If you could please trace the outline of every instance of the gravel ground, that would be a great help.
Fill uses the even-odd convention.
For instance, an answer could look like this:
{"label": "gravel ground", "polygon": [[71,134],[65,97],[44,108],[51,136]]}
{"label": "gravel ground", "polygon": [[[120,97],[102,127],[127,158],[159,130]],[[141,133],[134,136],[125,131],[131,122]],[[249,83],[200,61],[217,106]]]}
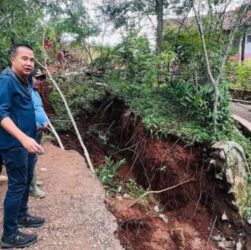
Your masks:
{"label": "gravel ground", "polygon": [[[112,214],[108,211],[104,203],[105,196],[104,191],[97,178],[87,168],[83,157],[74,151],[64,151],[47,143],[45,146],[45,155],[40,157],[37,167],[37,174],[39,179],[43,180],[44,184],[42,188],[46,193],[46,197],[40,200],[32,198],[30,200],[30,213],[33,215],[38,215],[46,217],[46,222],[43,227],[35,229],[25,229],[26,232],[36,232],[38,235],[38,242],[28,249],[51,250],[76,250],[107,249],[116,250],[123,249],[116,238],[115,233],[117,226],[116,221]],[[0,185],[0,191],[2,201],[5,193],[6,185]],[[2,218],[0,227],[2,231]],[[2,205],[1,207],[1,216],[2,214]]]}

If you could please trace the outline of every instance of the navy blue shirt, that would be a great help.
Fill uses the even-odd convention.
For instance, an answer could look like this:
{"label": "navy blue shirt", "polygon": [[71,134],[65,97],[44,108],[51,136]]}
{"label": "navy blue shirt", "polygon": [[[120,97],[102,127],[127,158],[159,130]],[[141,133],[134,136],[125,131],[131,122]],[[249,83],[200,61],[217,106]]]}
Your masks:
{"label": "navy blue shirt", "polygon": [[[18,78],[10,68],[6,68],[0,76],[0,123],[4,118],[8,117],[14,122],[16,126],[28,136],[34,138],[35,138],[36,134],[36,126],[35,113],[33,104],[31,96],[32,83],[27,83],[27,86]],[[0,149],[7,149],[22,146],[20,142],[15,138],[7,132],[0,126]]]}

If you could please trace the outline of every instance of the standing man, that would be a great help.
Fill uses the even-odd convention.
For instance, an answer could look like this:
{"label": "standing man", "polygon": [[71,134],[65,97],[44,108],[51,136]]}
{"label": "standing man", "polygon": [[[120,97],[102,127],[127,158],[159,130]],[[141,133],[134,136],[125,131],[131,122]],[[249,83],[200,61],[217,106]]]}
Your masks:
{"label": "standing man", "polygon": [[7,68],[0,76],[0,153],[2,156],[5,164],[8,177],[8,188],[4,202],[4,217],[3,234],[1,244],[1,248],[21,248],[29,246],[35,243],[37,238],[36,234],[26,234],[17,229],[21,227],[38,227],[44,224],[44,218],[32,216],[28,214],[28,201],[30,184],[32,179],[35,158],[35,154],[44,152],[42,147],[34,140],[36,135],[36,127],[35,114],[31,94],[31,84],[28,80],[28,77],[34,68],[34,53],[32,47],[26,44],[17,44],[12,46],[11,51],[11,68]]}
{"label": "standing man", "polygon": [[[31,93],[32,97],[32,99],[35,111],[37,129],[36,140],[37,143],[41,144],[41,142],[44,130],[47,128],[48,124],[48,118],[44,109],[43,105],[42,100],[39,93],[41,92],[42,84],[44,84],[46,77],[46,75],[39,69],[34,69],[31,74],[32,78],[33,88]],[[34,169],[33,177],[30,188],[30,193],[33,197],[37,198],[41,198],[45,197],[45,193],[38,187],[38,182],[36,176],[36,170]],[[35,160],[35,164],[36,166],[37,158],[37,154]]]}

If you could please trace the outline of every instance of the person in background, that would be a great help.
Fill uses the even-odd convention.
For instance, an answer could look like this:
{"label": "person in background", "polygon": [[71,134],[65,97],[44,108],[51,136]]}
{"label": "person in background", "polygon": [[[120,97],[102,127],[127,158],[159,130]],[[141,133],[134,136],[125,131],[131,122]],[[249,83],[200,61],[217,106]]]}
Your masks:
{"label": "person in background", "polygon": [[[34,106],[36,118],[37,131],[36,138],[37,143],[41,144],[41,142],[44,130],[47,128],[48,124],[48,118],[45,112],[43,105],[42,100],[39,93],[41,90],[41,86],[44,82],[46,78],[46,75],[39,69],[35,69],[31,74],[33,86],[32,92],[31,92],[33,104]],[[38,187],[40,181],[37,180],[36,171],[34,166],[33,180],[32,178],[32,180],[30,188],[30,193],[33,197],[38,198],[43,198],[45,197],[45,193]],[[37,154],[35,160],[35,164],[36,166],[37,158]]]}
{"label": "person in background", "polygon": [[3,160],[1,154],[0,156],[0,184],[7,181],[8,180],[7,176],[3,175],[2,174],[3,164]]}
{"label": "person in background", "polygon": [[48,50],[52,49],[52,42],[51,42],[49,37],[47,37],[44,42],[44,47],[47,51]]}
{"label": "person in background", "polygon": [[29,80],[29,76],[34,68],[34,53],[32,47],[27,44],[14,44],[11,48],[10,53],[11,67],[4,70],[0,76],[0,154],[3,158],[8,178],[8,187],[4,201],[3,230],[3,234],[1,240],[1,248],[22,248],[27,247],[35,243],[37,239],[36,234],[30,233],[24,233],[17,228],[25,227],[39,227],[44,224],[45,219],[37,216],[33,216],[28,213],[28,208],[29,192],[34,168],[36,153],[44,153],[44,149],[35,141],[36,133],[36,122],[34,109],[31,94],[32,84]]}
{"label": "person in background", "polygon": [[58,50],[56,57],[57,65],[59,71],[60,69],[64,70],[65,62],[65,50],[60,50],[62,49]]}

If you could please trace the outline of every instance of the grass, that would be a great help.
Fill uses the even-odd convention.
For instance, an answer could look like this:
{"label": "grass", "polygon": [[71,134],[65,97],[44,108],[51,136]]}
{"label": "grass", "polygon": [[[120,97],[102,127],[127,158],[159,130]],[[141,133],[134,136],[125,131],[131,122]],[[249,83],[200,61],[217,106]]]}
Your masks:
{"label": "grass", "polygon": [[145,127],[150,134],[155,137],[165,137],[170,134],[180,137],[191,142],[215,141],[217,137],[222,137],[220,134],[212,137],[212,134],[207,127],[202,127],[199,122],[194,119],[195,118],[188,117],[184,111],[184,107],[174,105],[174,103],[168,100],[164,95],[157,91],[148,87],[130,84],[130,87],[128,84],[115,82],[110,81],[110,91],[116,96],[120,97],[128,105],[135,115],[140,117]]}
{"label": "grass", "polygon": [[98,177],[104,186],[107,192],[109,193],[111,192],[117,194],[128,194],[129,196],[130,197],[137,198],[139,197],[147,191],[144,188],[137,184],[137,182],[133,179],[129,179],[129,181],[125,183],[117,176],[118,169],[124,164],[126,163],[125,159],[117,160],[119,161],[114,161],[111,156],[109,157],[105,157],[105,163],[97,168],[96,167],[96,172]]}

